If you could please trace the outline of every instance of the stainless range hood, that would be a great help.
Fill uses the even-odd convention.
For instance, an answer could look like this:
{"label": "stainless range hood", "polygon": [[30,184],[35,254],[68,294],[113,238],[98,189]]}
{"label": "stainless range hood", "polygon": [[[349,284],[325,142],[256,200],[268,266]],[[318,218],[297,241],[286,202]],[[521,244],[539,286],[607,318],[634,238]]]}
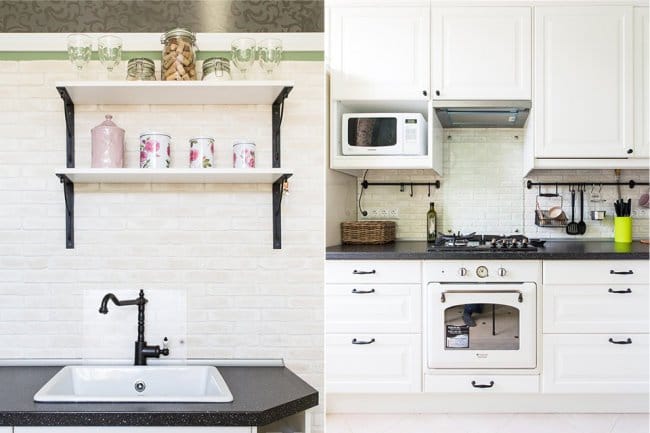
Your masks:
{"label": "stainless range hood", "polygon": [[531,100],[508,100],[454,101],[450,100],[446,101],[434,100],[433,107],[443,128],[523,128],[530,112]]}

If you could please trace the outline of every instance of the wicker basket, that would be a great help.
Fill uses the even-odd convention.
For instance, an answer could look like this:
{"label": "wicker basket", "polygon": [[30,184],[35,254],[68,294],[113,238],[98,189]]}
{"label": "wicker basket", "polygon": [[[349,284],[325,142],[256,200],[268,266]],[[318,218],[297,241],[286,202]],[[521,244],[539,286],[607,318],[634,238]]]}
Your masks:
{"label": "wicker basket", "polygon": [[395,221],[361,221],[357,222],[341,222],[341,236],[343,244],[383,244],[395,241],[396,225]]}

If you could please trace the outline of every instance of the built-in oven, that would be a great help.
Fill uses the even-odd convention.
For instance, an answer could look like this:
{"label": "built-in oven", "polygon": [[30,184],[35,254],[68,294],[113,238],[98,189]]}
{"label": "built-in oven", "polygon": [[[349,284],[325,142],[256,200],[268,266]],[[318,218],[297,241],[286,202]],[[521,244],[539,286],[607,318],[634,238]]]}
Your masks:
{"label": "built-in oven", "polygon": [[519,263],[513,262],[507,264],[490,262],[483,264],[472,262],[459,263],[439,262],[431,265],[434,269],[424,270],[429,279],[425,288],[425,348],[426,368],[431,369],[535,369],[537,362],[537,273],[538,265],[531,262]]}

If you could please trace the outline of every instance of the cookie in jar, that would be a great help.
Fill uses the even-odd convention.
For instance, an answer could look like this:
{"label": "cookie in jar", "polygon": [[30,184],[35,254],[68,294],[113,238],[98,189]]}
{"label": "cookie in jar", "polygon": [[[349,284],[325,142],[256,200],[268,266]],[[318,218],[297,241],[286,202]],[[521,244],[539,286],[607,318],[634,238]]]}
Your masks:
{"label": "cookie in jar", "polygon": [[161,42],[164,45],[162,53],[161,70],[161,81],[182,81],[197,80],[196,63],[196,49],[195,45],[196,39],[194,34],[186,29],[178,28],[165,33],[161,38]]}

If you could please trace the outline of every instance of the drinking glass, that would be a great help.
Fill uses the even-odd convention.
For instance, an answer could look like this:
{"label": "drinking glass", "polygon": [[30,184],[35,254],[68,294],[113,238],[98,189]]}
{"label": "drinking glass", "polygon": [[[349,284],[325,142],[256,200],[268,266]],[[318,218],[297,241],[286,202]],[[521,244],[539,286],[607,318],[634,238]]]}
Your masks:
{"label": "drinking glass", "polygon": [[278,39],[266,39],[260,42],[258,49],[259,53],[259,61],[260,65],[265,72],[270,75],[280,62],[282,57],[282,41]]}
{"label": "drinking glass", "polygon": [[241,38],[232,42],[231,47],[232,60],[234,64],[241,73],[244,79],[246,79],[246,73],[253,64],[255,60],[256,52],[256,43],[254,39],[248,38]]}
{"label": "drinking glass", "polygon": [[122,54],[122,41],[119,37],[112,35],[106,35],[98,38],[98,51],[99,59],[109,73],[120,63]]}
{"label": "drinking glass", "polygon": [[88,35],[82,34],[70,34],[67,39],[67,45],[69,60],[76,69],[79,76],[83,68],[90,60],[92,52],[92,40]]}

